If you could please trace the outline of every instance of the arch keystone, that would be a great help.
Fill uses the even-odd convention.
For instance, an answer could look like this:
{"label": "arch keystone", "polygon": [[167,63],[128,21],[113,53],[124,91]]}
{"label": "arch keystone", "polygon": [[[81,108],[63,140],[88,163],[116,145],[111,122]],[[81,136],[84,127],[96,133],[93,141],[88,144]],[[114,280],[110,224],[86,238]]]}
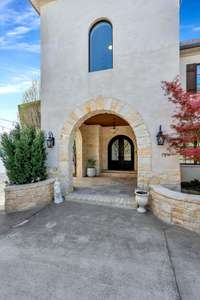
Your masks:
{"label": "arch keystone", "polygon": [[104,98],[101,96],[99,96],[96,101],[96,109],[99,110],[104,110]]}

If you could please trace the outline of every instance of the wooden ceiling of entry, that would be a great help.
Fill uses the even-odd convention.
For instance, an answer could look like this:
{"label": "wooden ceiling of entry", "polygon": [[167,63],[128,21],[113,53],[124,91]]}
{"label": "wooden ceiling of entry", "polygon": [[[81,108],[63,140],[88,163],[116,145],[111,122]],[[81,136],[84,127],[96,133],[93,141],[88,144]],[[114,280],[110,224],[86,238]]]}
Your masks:
{"label": "wooden ceiling of entry", "polygon": [[113,114],[103,113],[105,114],[99,114],[92,117],[88,119],[84,122],[84,124],[89,125],[100,125],[104,127],[111,127],[115,125],[116,126],[129,126],[128,122],[127,122],[123,119]]}

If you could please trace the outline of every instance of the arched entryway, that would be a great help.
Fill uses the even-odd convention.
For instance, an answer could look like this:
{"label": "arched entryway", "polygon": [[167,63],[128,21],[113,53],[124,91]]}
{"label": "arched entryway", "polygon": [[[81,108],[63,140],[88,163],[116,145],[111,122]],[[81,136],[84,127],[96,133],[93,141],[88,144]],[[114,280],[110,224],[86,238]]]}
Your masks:
{"label": "arched entryway", "polygon": [[128,136],[122,135],[118,135],[111,139],[109,143],[108,148],[108,170],[127,171],[133,171],[134,169],[134,146],[133,142]]}
{"label": "arched entryway", "polygon": [[[75,177],[84,177],[86,173],[88,161],[94,160],[97,176],[105,175],[108,170],[111,177],[113,171],[124,171],[123,175],[125,178],[125,171],[132,171],[137,170],[137,145],[134,133],[128,122],[115,114],[112,114],[108,112],[104,112],[91,117],[84,121],[81,125],[75,132],[74,145],[73,152],[74,171]],[[136,171],[133,175],[136,177],[137,173]],[[120,177],[120,172],[117,173]]]}
{"label": "arched entryway", "polygon": [[138,112],[135,112],[131,106],[119,100],[110,98],[108,99],[101,97],[96,98],[98,99],[91,100],[78,107],[68,115],[67,120],[61,132],[59,144],[60,153],[59,156],[59,176],[62,183],[63,193],[68,192],[72,190],[73,186],[73,145],[76,130],[90,118],[104,113],[113,114],[121,118],[127,122],[127,123],[133,131],[135,136],[135,142],[137,146],[137,182],[138,186],[144,186],[151,174],[152,170],[152,153],[150,136],[145,124]]}

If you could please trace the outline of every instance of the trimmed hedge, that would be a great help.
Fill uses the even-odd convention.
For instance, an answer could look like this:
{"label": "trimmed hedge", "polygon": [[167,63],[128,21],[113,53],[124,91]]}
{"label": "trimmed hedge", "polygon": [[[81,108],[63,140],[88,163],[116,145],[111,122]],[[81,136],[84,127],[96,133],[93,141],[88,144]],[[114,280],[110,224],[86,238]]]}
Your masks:
{"label": "trimmed hedge", "polygon": [[6,169],[7,175],[11,184],[23,184],[36,182],[47,179],[46,157],[47,159],[45,144],[45,139],[44,134],[41,130],[34,127],[28,127],[17,127],[9,134],[6,133],[2,135],[0,149],[0,155]]}

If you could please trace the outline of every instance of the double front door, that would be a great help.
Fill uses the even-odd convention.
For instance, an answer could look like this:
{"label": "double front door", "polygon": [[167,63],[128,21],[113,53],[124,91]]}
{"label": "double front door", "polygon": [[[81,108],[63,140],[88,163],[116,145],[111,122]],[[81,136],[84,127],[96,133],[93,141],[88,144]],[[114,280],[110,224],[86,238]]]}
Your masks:
{"label": "double front door", "polygon": [[123,135],[119,135],[119,136],[114,137],[110,142],[108,146],[108,169],[111,170],[120,170],[129,171],[134,170],[134,145],[132,141],[129,137]]}

